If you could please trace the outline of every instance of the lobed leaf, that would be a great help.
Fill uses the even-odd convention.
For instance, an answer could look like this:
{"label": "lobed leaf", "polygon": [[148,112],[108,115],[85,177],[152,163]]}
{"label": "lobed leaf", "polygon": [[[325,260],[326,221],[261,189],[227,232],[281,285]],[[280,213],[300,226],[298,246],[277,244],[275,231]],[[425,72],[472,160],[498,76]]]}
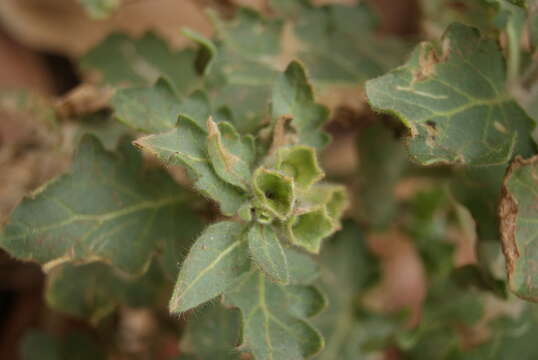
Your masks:
{"label": "lobed leaf", "polygon": [[161,171],[143,172],[140,155],[129,143],[123,142],[117,155],[107,152],[95,138],[86,135],[80,144],[70,172],[45,186],[28,198],[24,199],[14,212],[0,237],[0,246],[19,259],[37,261],[47,269],[62,262],[71,261],[86,263],[98,260],[106,262],[127,273],[138,274],[145,272],[153,255],[164,243],[184,239],[180,234],[184,224],[180,221],[172,222],[168,220],[186,212],[184,205],[191,197],[165,173]]}
{"label": "lobed leaf", "polygon": [[122,34],[117,33],[109,36],[104,41],[84,55],[80,61],[80,65],[83,70],[97,72],[104,83],[116,87],[127,86],[149,86],[156,82],[160,77],[164,77],[170,81],[175,91],[179,94],[187,94],[196,89],[199,83],[199,74],[195,67],[196,51],[189,48],[179,51],[171,51],[165,41],[153,33],[146,33],[142,38],[134,39]]}
{"label": "lobed leaf", "polygon": [[169,283],[164,279],[162,271],[156,264],[152,264],[145,275],[135,278],[130,278],[118,273],[109,265],[97,262],[92,263],[81,265],[63,264],[55,268],[48,274],[47,281],[46,297],[48,305],[58,311],[77,317],[87,319],[95,324],[108,315],[119,305],[126,305],[134,307],[149,307],[159,305],[160,298]]}
{"label": "lobed leaf", "polygon": [[320,129],[328,119],[328,112],[327,108],[315,102],[311,86],[308,82],[304,68],[297,62],[292,62],[288,66],[284,73],[280,75],[273,86],[272,95],[272,114],[274,121],[284,116],[292,118],[292,125],[296,130],[298,137],[298,143],[319,148],[324,147],[330,140],[329,136]]}
{"label": "lobed leaf", "polygon": [[[318,305],[311,305],[321,300],[307,298],[316,295],[308,291],[288,293],[287,288],[270,282],[262,272],[252,271],[243,276],[234,288],[226,292],[224,301],[241,309],[243,328],[243,343],[241,348],[251,352],[256,360],[267,360],[271,359],[288,360],[305,359],[319,352],[323,347],[323,339],[315,329],[299,315],[315,313]],[[294,299],[294,304],[290,311],[289,296],[300,296]]]}
{"label": "lobed leaf", "polygon": [[422,43],[413,53],[410,60],[403,66],[382,77],[367,82],[366,89],[369,102],[375,110],[395,114],[410,129],[409,152],[415,160],[425,165],[437,163],[455,163],[471,165],[499,165],[507,162],[512,156],[518,142],[529,148],[533,145],[528,135],[535,124],[509,95],[505,87],[506,73],[502,54],[495,42],[481,38],[477,30],[460,24],[452,24],[442,39],[442,44]]}
{"label": "lobed leaf", "polygon": [[191,120],[202,129],[206,130],[206,122],[210,114],[210,105],[206,95],[202,92],[196,92],[181,101],[167,80],[160,78],[153,87],[146,87],[119,89],[112,98],[111,103],[115,111],[115,116],[124,124],[136,130],[148,133],[154,133],[166,131],[176,127],[180,115]]}

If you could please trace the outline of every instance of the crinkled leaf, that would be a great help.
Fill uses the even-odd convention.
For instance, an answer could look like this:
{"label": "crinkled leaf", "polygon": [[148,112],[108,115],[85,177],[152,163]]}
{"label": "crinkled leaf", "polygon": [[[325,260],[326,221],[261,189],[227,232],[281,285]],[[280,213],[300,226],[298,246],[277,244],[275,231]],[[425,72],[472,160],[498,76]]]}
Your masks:
{"label": "crinkled leaf", "polygon": [[242,138],[230,123],[224,122],[217,124],[211,119],[207,120],[208,135],[207,146],[209,157],[216,173],[221,179],[248,192],[252,173],[251,168],[255,155],[254,140],[250,137]]}
{"label": "crinkled leaf", "polygon": [[260,207],[272,213],[272,214],[280,219],[285,219],[290,215],[294,205],[295,199],[294,185],[293,180],[289,177],[284,175],[279,172],[262,168],[260,168],[255,171],[252,181],[255,196]]}
{"label": "crinkled leaf", "polygon": [[178,115],[189,118],[202,129],[206,130],[206,122],[210,114],[210,107],[209,102],[205,94],[201,92],[196,92],[189,97],[180,101],[178,97],[170,85],[165,79],[161,78],[157,82],[153,87],[147,87],[120,89],[115,94],[111,101],[116,117],[127,126],[146,133],[154,133],[169,130],[175,127],[178,121]]}
{"label": "crinkled leaf", "polygon": [[[240,360],[240,353],[235,349],[240,340],[240,313],[235,309],[224,309],[221,304],[215,303],[204,307],[191,316],[186,326],[185,335],[182,340],[181,348],[183,352],[195,354],[194,359],[207,359]],[[185,360],[181,356],[180,360]]]}
{"label": "crinkled leaf", "polygon": [[195,187],[206,196],[218,202],[222,212],[228,215],[234,214],[245,200],[245,196],[241,190],[223,181],[215,172],[210,162],[207,152],[207,134],[187,118],[181,118],[176,128],[164,133],[147,136],[137,140],[134,144],[143,149],[151,153],[167,164],[187,167],[191,176],[195,181]]}
{"label": "crinkled leaf", "polygon": [[266,226],[258,224],[254,224],[248,232],[248,243],[250,254],[252,257],[254,263],[272,279],[283,284],[287,284],[289,280],[288,260],[279,239],[273,230],[271,226]]}
{"label": "crinkled leaf", "polygon": [[121,0],[78,0],[85,9],[89,16],[94,19],[103,19],[111,15],[119,6]]}
{"label": "crinkled leaf", "polygon": [[315,329],[302,317],[297,317],[296,313],[304,314],[309,312],[307,307],[318,300],[307,299],[294,299],[293,311],[290,309],[289,296],[313,296],[308,292],[295,292],[293,295],[287,292],[287,287],[271,282],[262,272],[252,271],[243,276],[240,282],[232,289],[225,294],[225,301],[241,310],[243,331],[243,342],[241,349],[251,352],[256,360],[267,360],[271,359],[290,360],[305,359],[319,352],[323,347],[323,339]]}
{"label": "crinkled leaf", "polygon": [[322,240],[335,231],[335,225],[333,221],[329,216],[326,208],[322,207],[323,208],[312,209],[300,214],[294,215],[290,220],[287,226],[290,242],[295,245],[303,248],[312,253],[318,253],[320,249]]}
{"label": "crinkled leaf", "polygon": [[221,222],[208,227],[197,240],[191,249],[181,268],[169,306],[171,312],[177,313],[186,311],[212,299],[222,293],[235,283],[242,274],[249,270],[250,266],[247,239],[244,226],[234,222]]}
{"label": "crinkled leaf", "polygon": [[538,284],[536,280],[538,272],[535,265],[538,246],[538,240],[535,229],[538,216],[538,210],[536,206],[538,199],[538,173],[537,156],[527,160],[517,157],[508,170],[503,186],[502,199],[499,207],[500,225],[504,254],[505,256],[509,288],[517,295],[525,299],[536,302],[538,301]]}
{"label": "crinkled leaf", "polygon": [[171,51],[163,39],[152,33],[148,33],[137,39],[132,39],[125,35],[116,33],[111,35],[82,58],[80,64],[83,69],[89,71],[94,71],[100,74],[103,82],[110,85],[117,86],[127,85],[132,86],[149,86],[156,82],[159,77],[164,77],[169,80],[178,94],[187,94],[197,87],[199,80],[199,75],[195,68],[196,50],[188,48],[180,51]]}
{"label": "crinkled leaf", "polygon": [[181,220],[173,223],[167,220],[185,212],[185,205],[190,198],[189,194],[174,182],[169,175],[160,170],[143,173],[140,154],[127,142],[123,143],[118,154],[108,153],[94,137],[86,136],[79,147],[70,173],[57,179],[24,200],[13,213],[0,238],[0,245],[18,259],[38,261],[47,268],[64,261],[88,262],[100,259],[128,273],[140,274],[146,270],[152,256],[163,243],[180,239],[183,226]]}
{"label": "crinkled leaf", "polygon": [[158,305],[168,284],[165,280],[161,271],[155,263],[142,277],[130,278],[124,274],[116,273],[112,267],[103,263],[95,262],[83,265],[63,264],[55,268],[48,274],[46,298],[49,305],[56,310],[73,316],[90,320],[96,323],[111,312],[119,305],[126,305],[136,307],[148,307]]}
{"label": "crinkled leaf", "polygon": [[313,184],[317,182],[324,177],[324,173],[320,166],[314,149],[306,146],[296,146],[289,148],[282,148],[278,151],[276,168],[294,179],[295,185],[299,188],[305,190],[309,188]]}
{"label": "crinkled leaf", "polygon": [[274,121],[284,116],[291,117],[291,122],[297,133],[298,137],[298,143],[319,148],[324,147],[329,141],[329,136],[321,129],[328,118],[328,112],[327,108],[315,102],[313,94],[312,88],[307,79],[304,68],[298,62],[292,62],[287,68],[284,73],[280,75],[273,87],[272,96],[272,114]]}
{"label": "crinkled leaf", "polygon": [[333,225],[333,231],[341,228],[341,224],[340,221],[343,214],[349,205],[348,193],[345,186],[328,183],[324,183],[318,184],[310,188],[308,192],[303,193],[299,201],[301,203],[300,207],[304,206],[307,208],[325,207],[327,216],[331,219]]}
{"label": "crinkled leaf", "polygon": [[532,146],[528,135],[533,127],[533,122],[508,94],[505,88],[506,73],[502,54],[495,42],[482,38],[475,29],[459,24],[452,24],[443,38],[440,51],[435,43],[423,43],[415,50],[407,64],[379,78],[368,82],[366,88],[370,103],[375,110],[395,114],[410,129],[409,150],[412,157],[422,164],[447,163],[458,163],[472,165],[499,165],[507,162],[513,154],[517,142],[526,143],[527,148]]}

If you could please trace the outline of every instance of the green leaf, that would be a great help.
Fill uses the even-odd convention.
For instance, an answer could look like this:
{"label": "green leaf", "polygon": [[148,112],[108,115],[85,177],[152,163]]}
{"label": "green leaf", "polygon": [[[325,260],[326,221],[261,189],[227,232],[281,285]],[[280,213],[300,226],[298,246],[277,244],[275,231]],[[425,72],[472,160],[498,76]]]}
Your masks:
{"label": "green leaf", "polygon": [[503,186],[502,199],[499,205],[500,226],[507,271],[509,288],[517,295],[522,298],[531,301],[538,302],[538,285],[536,281],[536,270],[534,265],[536,257],[535,249],[538,244],[535,233],[536,221],[538,214],[535,204],[538,196],[537,163],[538,158],[534,157],[527,160],[518,157],[511,165],[507,173]]}
{"label": "green leaf", "polygon": [[140,274],[146,271],[152,257],[163,243],[176,240],[184,225],[181,221],[170,223],[169,219],[185,212],[185,205],[192,197],[172,180],[169,175],[160,170],[144,173],[140,155],[129,143],[123,142],[117,155],[107,152],[95,138],[87,136],[81,142],[69,174],[62,176],[23,200],[11,216],[11,222],[6,225],[4,233],[0,237],[0,245],[12,255],[20,259],[37,261],[47,269],[65,261],[88,262],[99,260],[109,263],[123,271],[132,274]]}
{"label": "green leaf", "polygon": [[77,331],[73,332],[61,339],[52,336],[40,330],[32,329],[26,333],[22,339],[20,346],[21,360],[105,360],[105,355],[88,335]]}
{"label": "green leaf", "polygon": [[[288,360],[304,359],[318,353],[323,347],[323,339],[316,330],[297,314],[315,313],[307,308],[320,300],[308,298],[314,295],[310,292],[299,292],[289,293],[286,287],[274,283],[267,279],[262,272],[252,271],[245,274],[237,286],[225,294],[225,301],[241,310],[243,327],[243,342],[241,349],[251,352],[256,360],[267,360],[271,359]],[[289,304],[289,296],[308,297],[293,300],[293,305]]]}
{"label": "green leaf", "polygon": [[370,103],[375,110],[396,115],[410,130],[409,150],[413,158],[422,164],[447,163],[457,163],[471,165],[499,165],[507,162],[513,154],[517,141],[529,148],[533,145],[528,135],[534,126],[533,122],[508,94],[505,88],[506,74],[502,53],[495,42],[481,38],[477,30],[458,24],[452,24],[444,36],[441,45],[426,42],[419,45],[405,65],[380,78],[367,82],[366,91]]}
{"label": "green leaf", "polygon": [[296,285],[301,284],[310,284],[318,278],[320,273],[319,264],[310,256],[291,248],[284,248],[286,259],[287,257],[290,277],[290,284]]}
{"label": "green leaf", "polygon": [[80,64],[83,70],[96,72],[101,75],[102,82],[116,87],[128,85],[133,86],[149,86],[155,83],[159,77],[164,77],[169,80],[178,94],[188,94],[198,86],[199,80],[199,74],[195,69],[196,50],[188,48],[180,51],[171,51],[166,42],[153,33],[148,33],[138,39],[132,39],[125,35],[116,33],[109,36],[101,43],[90,51],[81,59]]}
{"label": "green leaf", "polygon": [[378,280],[380,271],[378,262],[373,254],[369,250],[365,239],[357,225],[351,221],[345,221],[341,231],[327,241],[321,254],[322,270],[321,276],[322,288],[327,295],[329,305],[326,311],[321,314],[314,323],[319,326],[322,333],[326,339],[326,347],[318,358],[322,360],[347,360],[355,359],[360,355],[367,359],[368,352],[365,347],[368,342],[379,337],[384,338],[391,327],[383,321],[376,319],[369,319],[357,316],[358,311],[357,296],[361,295]]}
{"label": "green leaf", "polygon": [[194,359],[207,359],[240,360],[240,354],[235,348],[239,341],[240,335],[240,319],[239,312],[234,309],[225,309],[220,303],[215,303],[204,307],[191,316],[186,326],[185,335],[182,340],[181,347],[182,351],[189,353],[195,354]]}
{"label": "green leaf", "polygon": [[320,290],[314,286],[294,286],[285,287],[289,303],[289,312],[296,317],[303,318],[312,317],[321,313],[327,306],[327,300]]}
{"label": "green leaf", "polygon": [[202,129],[206,130],[206,122],[210,114],[210,108],[209,101],[204,93],[200,92],[196,92],[181,102],[170,85],[165,79],[160,78],[152,88],[147,87],[119,89],[112,98],[111,103],[115,111],[115,116],[124,124],[136,130],[148,133],[153,133],[165,131],[176,127],[179,115],[189,118]]}
{"label": "green leaf", "polygon": [[254,224],[250,229],[248,233],[248,244],[250,253],[254,263],[272,279],[283,284],[287,284],[290,277],[288,267],[288,260],[279,239],[273,230],[271,226],[266,226],[258,224]]}
{"label": "green leaf", "polygon": [[301,247],[312,253],[319,253],[321,245],[321,241],[328,236],[333,233],[335,229],[335,225],[333,221],[329,216],[325,207],[309,210],[293,216],[288,223],[287,228],[290,241],[293,244]]}
{"label": "green leaf", "polygon": [[320,86],[323,93],[324,87],[338,85],[355,86],[377,76],[400,64],[404,59],[406,48],[400,41],[383,35],[380,39],[378,20],[371,8],[363,2],[352,6],[335,4],[320,6],[314,6],[311,1],[304,1],[272,0],[273,7],[278,11],[284,12],[290,20],[299,50],[295,56],[304,62],[315,84]]}
{"label": "green leaf", "polygon": [[360,162],[358,171],[359,181],[359,187],[356,195],[360,220],[374,227],[385,227],[390,225],[397,214],[398,202],[394,193],[396,185],[400,181],[404,171],[409,165],[408,157],[403,142],[396,138],[393,132],[381,123],[377,123],[360,132],[358,140],[358,150]]}
{"label": "green leaf", "polygon": [[234,284],[241,275],[250,269],[247,239],[244,226],[238,223],[230,222],[221,222],[208,227],[197,240],[191,249],[181,268],[175,288],[169,306],[171,312],[175,313],[184,312],[221,294]]}
{"label": "green leaf", "polygon": [[120,0],[78,0],[92,19],[96,19],[98,20],[103,19],[109,16],[118,8],[120,4]]}
{"label": "green leaf", "polygon": [[272,93],[272,114],[274,121],[284,116],[292,118],[291,123],[298,135],[298,143],[319,148],[324,147],[329,141],[329,136],[321,129],[328,118],[328,112],[327,108],[315,102],[313,94],[312,88],[307,79],[304,68],[297,62],[292,62],[288,66],[284,73],[280,75],[274,85]]}
{"label": "green leaf", "polygon": [[255,159],[255,154],[254,141],[252,137],[241,138],[231,123],[224,122],[217,124],[211,119],[207,120],[208,136],[207,145],[209,157],[217,175],[223,180],[248,192],[252,174],[251,167]]}
{"label": "green leaf", "polygon": [[328,183],[324,183],[322,184],[317,184],[311,188],[308,192],[304,193],[299,200],[301,204],[299,207],[303,206],[309,208],[324,207],[333,224],[333,231],[339,230],[341,226],[340,220],[344,212],[349,206],[348,194],[345,186]]}
{"label": "green leaf", "polygon": [[180,118],[177,128],[164,133],[144,137],[135,141],[135,145],[146,151],[150,152],[164,162],[170,165],[183,166],[187,168],[191,177],[195,180],[195,187],[206,196],[218,202],[222,212],[227,215],[231,215],[235,213],[246,199],[241,190],[223,181],[215,172],[210,162],[207,152],[207,134],[187,118]]}
{"label": "green leaf", "polygon": [[262,168],[258,168],[255,172],[252,180],[254,193],[257,199],[258,205],[280,219],[285,219],[290,215],[294,205],[295,200],[294,185],[293,180],[287,176],[275,171]]}
{"label": "green leaf", "polygon": [[21,356],[22,360],[59,360],[62,358],[61,353],[61,344],[58,340],[39,330],[32,330],[26,334],[22,340],[21,345]]}
{"label": "green leaf", "polygon": [[214,12],[208,13],[216,29],[216,36],[217,52],[207,79],[207,84],[213,95],[212,99],[216,108],[226,107],[230,110],[234,124],[240,133],[251,133],[259,128],[269,105],[270,88],[277,74],[273,61],[281,52],[281,39],[283,24],[281,19],[264,18],[254,11],[240,7],[232,20],[223,20]]}
{"label": "green leaf", "polygon": [[315,150],[313,148],[305,146],[295,146],[290,148],[282,148],[278,150],[276,168],[294,179],[294,183],[299,189],[306,190],[313,184],[322,179],[325,175],[318,162]]}
{"label": "green leaf", "polygon": [[143,276],[136,278],[130,278],[123,274],[116,273],[111,266],[103,263],[96,262],[83,265],[63,264],[55,268],[48,274],[46,296],[47,302],[53,309],[76,317],[88,319],[95,324],[108,315],[119,305],[126,305],[134,307],[147,307],[159,305],[161,299],[167,284],[161,271],[154,263]]}

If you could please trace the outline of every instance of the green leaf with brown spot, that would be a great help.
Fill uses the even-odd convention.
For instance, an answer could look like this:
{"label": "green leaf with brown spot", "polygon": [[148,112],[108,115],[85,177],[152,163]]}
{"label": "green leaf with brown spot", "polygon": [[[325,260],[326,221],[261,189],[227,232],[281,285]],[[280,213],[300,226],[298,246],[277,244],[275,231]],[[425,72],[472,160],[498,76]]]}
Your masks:
{"label": "green leaf with brown spot", "polygon": [[478,166],[505,164],[513,156],[516,146],[533,147],[529,134],[535,124],[506,91],[506,70],[502,52],[494,41],[481,37],[476,29],[459,24],[452,24],[439,43],[421,43],[406,64],[381,77],[367,82],[366,91],[371,106],[378,111],[396,115],[409,130],[411,134],[408,146],[412,158],[423,164],[454,163]]}
{"label": "green leaf with brown spot", "polygon": [[203,194],[218,203],[222,212],[227,215],[231,215],[235,213],[246,199],[244,192],[240,189],[227,183],[218,176],[211,164],[207,149],[207,133],[199,128],[194,122],[187,118],[180,118],[177,128],[161,134],[151,135],[138,139],[134,144],[142,149],[151,153],[167,164],[186,167],[190,175],[195,181],[194,187]]}
{"label": "green leaf with brown spot", "polygon": [[215,123],[211,118],[207,122],[208,135],[207,144],[208,153],[213,167],[218,176],[223,180],[248,192],[252,173],[251,168],[255,159],[255,153],[254,140],[251,136],[241,137],[231,123],[225,122]]}
{"label": "green leaf with brown spot", "polygon": [[500,225],[503,248],[505,256],[509,287],[516,295],[527,300],[538,302],[538,269],[536,265],[536,261],[538,254],[538,238],[536,234],[536,225],[538,221],[538,157],[534,157],[527,160],[517,157],[507,171],[502,190],[502,197],[499,207]]}

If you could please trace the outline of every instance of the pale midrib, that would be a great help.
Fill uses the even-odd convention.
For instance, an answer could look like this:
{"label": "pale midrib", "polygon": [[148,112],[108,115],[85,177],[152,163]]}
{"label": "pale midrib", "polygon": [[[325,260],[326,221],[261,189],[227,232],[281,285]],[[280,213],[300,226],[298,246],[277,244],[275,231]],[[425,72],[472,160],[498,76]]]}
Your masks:
{"label": "pale midrib", "polygon": [[138,204],[115,211],[99,215],[87,215],[81,214],[75,215],[61,222],[52,224],[38,228],[34,228],[28,233],[20,234],[13,236],[6,236],[6,240],[13,240],[22,238],[27,236],[49,231],[58,228],[69,225],[78,221],[91,221],[101,223],[112,220],[116,218],[147,209],[154,209],[162,207],[182,201],[185,198],[182,196],[167,198],[156,201],[145,201]]}
{"label": "pale midrib", "polygon": [[206,267],[196,276],[182,292],[177,298],[178,303],[182,297],[183,298],[188,291],[208,272],[213,268],[225,257],[230,253],[237,247],[241,245],[246,240],[243,236],[241,239],[236,241],[229,246],[223,251]]}

